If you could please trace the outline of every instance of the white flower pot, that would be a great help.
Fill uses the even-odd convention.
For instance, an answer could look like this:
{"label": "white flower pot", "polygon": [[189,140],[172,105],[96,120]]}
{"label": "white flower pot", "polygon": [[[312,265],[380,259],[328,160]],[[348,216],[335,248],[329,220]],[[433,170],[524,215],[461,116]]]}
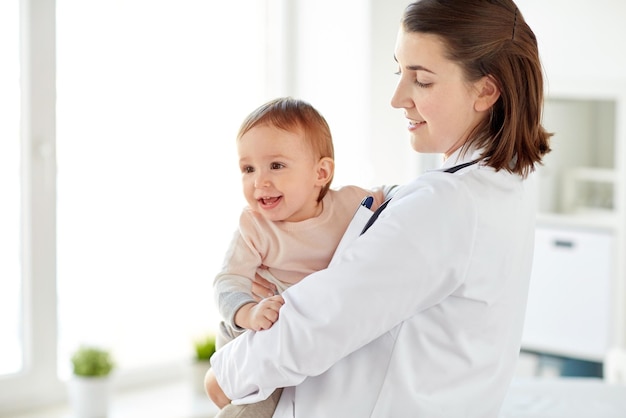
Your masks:
{"label": "white flower pot", "polygon": [[194,394],[199,397],[208,399],[204,386],[204,378],[211,365],[209,361],[199,361],[197,360],[192,363],[191,372],[191,382],[190,382]]}
{"label": "white flower pot", "polygon": [[73,376],[69,382],[69,396],[74,418],[103,418],[107,416],[109,403],[110,380],[108,376],[100,377],[91,377]]}

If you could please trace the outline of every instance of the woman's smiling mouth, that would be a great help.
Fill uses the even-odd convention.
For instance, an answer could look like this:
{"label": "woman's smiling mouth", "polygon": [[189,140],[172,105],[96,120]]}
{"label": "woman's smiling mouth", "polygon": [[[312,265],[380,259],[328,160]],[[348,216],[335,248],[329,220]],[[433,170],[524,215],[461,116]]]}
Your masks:
{"label": "woman's smiling mouth", "polygon": [[427,123],[425,122],[427,121],[421,121],[413,120],[409,119],[408,128],[409,130],[413,130]]}

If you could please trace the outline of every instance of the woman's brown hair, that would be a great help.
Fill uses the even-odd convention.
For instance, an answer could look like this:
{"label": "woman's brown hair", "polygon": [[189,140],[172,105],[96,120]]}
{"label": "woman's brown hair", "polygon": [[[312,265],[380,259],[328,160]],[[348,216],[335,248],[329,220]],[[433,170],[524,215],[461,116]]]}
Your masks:
{"label": "woman's brown hair", "polygon": [[500,89],[500,97],[491,109],[491,116],[478,125],[466,146],[473,146],[484,149],[483,157],[488,165],[498,170],[503,169],[526,177],[550,150],[549,139],[551,135],[541,125],[544,95],[543,75],[535,35],[526,22],[514,2],[510,0],[421,0],[411,4],[406,8],[402,21],[402,28],[408,33],[417,32],[438,35],[446,46],[447,58],[459,64],[463,69],[467,80],[473,82],[485,76],[491,76]]}
{"label": "woman's brown hair", "polygon": [[[262,105],[249,114],[243,122],[237,135],[237,141],[251,129],[260,125],[267,125],[291,132],[301,129],[315,156],[318,160],[326,157],[334,160],[334,149],[330,129],[324,117],[311,105],[305,101],[288,97],[281,97],[270,101]],[[318,202],[322,200],[330,187],[333,177],[332,172],[329,180],[322,188],[318,197]]]}

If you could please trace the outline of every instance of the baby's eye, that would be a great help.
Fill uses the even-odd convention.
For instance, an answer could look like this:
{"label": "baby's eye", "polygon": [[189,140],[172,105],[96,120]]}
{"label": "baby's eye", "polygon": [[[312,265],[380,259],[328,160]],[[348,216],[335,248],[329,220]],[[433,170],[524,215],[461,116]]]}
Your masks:
{"label": "baby's eye", "polygon": [[277,170],[285,167],[284,166],[284,165],[280,163],[275,163],[271,163],[271,165],[270,166],[272,170]]}
{"label": "baby's eye", "polygon": [[254,168],[251,166],[245,166],[241,167],[241,172],[244,173],[250,173],[254,172]]}

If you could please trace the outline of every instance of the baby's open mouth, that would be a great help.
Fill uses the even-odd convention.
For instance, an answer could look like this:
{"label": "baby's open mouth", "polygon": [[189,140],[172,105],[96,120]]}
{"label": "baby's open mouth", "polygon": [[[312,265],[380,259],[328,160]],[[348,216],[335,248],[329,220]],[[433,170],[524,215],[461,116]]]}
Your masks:
{"label": "baby's open mouth", "polygon": [[276,196],[278,197],[262,197],[258,199],[261,205],[264,206],[270,206],[274,205],[283,197],[279,196]]}

